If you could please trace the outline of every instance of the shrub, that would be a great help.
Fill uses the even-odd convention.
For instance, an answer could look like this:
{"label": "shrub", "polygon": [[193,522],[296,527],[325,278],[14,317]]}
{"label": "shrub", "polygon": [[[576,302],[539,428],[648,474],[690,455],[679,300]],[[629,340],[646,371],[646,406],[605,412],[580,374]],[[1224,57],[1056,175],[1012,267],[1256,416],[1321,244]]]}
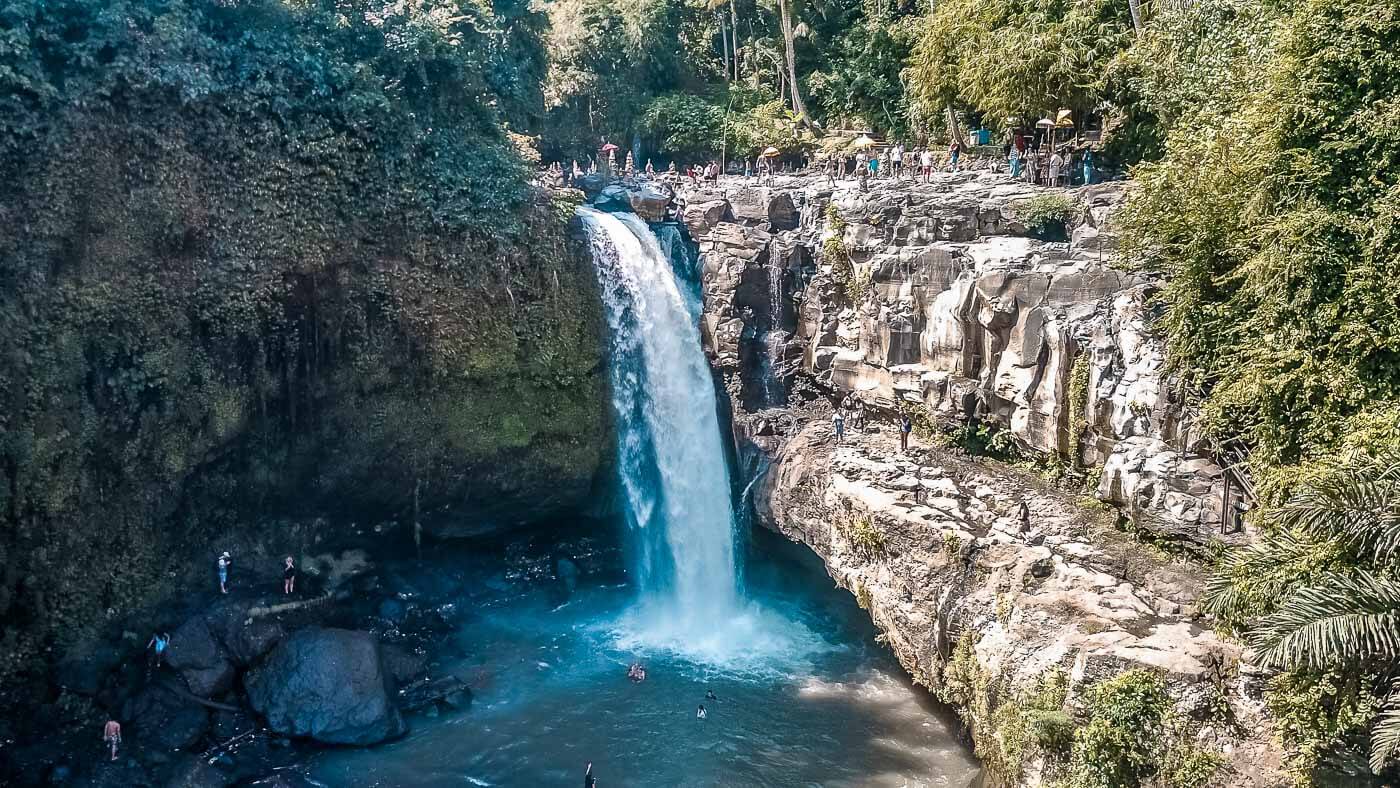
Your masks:
{"label": "shrub", "polygon": [[868,560],[883,555],[886,551],[884,536],[870,518],[865,516],[856,516],[845,522],[843,534],[853,551]]}
{"label": "shrub", "polygon": [[1078,210],[1076,202],[1065,195],[1052,193],[1035,196],[1019,204],[1018,211],[1028,231],[1035,237],[1051,240],[1063,240],[1067,235],[1068,226]]}

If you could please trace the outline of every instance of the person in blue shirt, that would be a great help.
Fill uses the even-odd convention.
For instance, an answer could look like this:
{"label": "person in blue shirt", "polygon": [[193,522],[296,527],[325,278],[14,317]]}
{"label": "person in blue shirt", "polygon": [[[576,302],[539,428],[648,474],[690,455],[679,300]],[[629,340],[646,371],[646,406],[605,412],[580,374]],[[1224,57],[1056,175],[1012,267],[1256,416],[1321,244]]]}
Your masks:
{"label": "person in blue shirt", "polygon": [[168,633],[162,633],[156,632],[148,644],[149,656],[149,663],[151,667],[159,668],[163,662],[165,652],[170,641],[170,637]]}

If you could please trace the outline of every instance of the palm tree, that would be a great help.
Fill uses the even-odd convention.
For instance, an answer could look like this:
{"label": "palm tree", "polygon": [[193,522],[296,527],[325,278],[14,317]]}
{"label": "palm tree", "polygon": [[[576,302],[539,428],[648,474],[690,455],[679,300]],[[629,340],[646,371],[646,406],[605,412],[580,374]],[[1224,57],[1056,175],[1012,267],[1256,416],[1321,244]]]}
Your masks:
{"label": "palm tree", "polygon": [[[1269,535],[1262,541],[1227,558],[1206,593],[1206,610],[1230,617],[1271,596],[1274,603],[1246,627],[1246,638],[1257,659],[1271,668],[1323,671],[1378,669],[1384,674],[1400,675],[1400,580],[1395,579],[1400,557],[1400,453],[1377,459],[1354,458],[1304,482],[1284,504],[1265,514]],[[1391,686],[1382,714],[1372,724],[1370,766],[1377,774],[1400,750],[1400,687]],[[1251,586],[1253,597],[1239,590]]]}

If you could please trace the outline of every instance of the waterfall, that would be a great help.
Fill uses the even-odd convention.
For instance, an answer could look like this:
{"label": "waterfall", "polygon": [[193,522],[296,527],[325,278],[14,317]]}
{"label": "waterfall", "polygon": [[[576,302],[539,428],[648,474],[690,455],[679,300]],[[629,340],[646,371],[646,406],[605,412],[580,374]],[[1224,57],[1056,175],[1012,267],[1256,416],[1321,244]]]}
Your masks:
{"label": "waterfall", "polygon": [[787,338],[782,330],[784,283],[784,273],[787,260],[775,249],[771,249],[768,273],[768,326],[764,341],[766,352],[766,368],[764,372],[765,405],[769,407],[783,407],[786,403],[786,391],[782,375],[784,350]]}
{"label": "waterfall", "polygon": [[693,309],[655,235],[637,216],[580,209],[579,213],[591,242],[611,334],[610,375],[618,445],[618,473],[633,545],[631,562],[640,592],[638,626],[645,642],[670,646],[706,641],[741,613],[736,571],[734,519],[712,378],[702,348]]}

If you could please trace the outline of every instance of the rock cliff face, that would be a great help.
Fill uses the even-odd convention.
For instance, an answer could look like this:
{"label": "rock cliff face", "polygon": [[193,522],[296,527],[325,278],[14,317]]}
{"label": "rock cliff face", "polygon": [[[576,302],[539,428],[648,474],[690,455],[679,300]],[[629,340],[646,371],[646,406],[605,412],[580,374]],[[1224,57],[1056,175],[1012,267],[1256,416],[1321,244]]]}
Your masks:
{"label": "rock cliff face", "polygon": [[[1114,527],[1116,517],[1169,539],[1189,551],[1250,538],[1234,521],[1242,481],[1228,475],[1192,426],[1192,412],[1174,397],[1162,345],[1149,329],[1153,281],[1110,265],[1116,245],[1111,215],[1123,196],[1115,184],[1066,193],[1064,224],[1040,220],[1050,192],[987,173],[944,175],[929,184],[876,182],[868,193],[798,178],[767,188],[741,186],[685,193],[677,213],[698,246],[703,285],[702,335],[714,365],[732,398],[736,442],[747,472],[764,474],[751,495],[759,521],[816,551],[837,583],[856,594],[913,677],[959,705],[984,759],[1003,762],[996,777],[1035,786],[1049,780],[1047,760],[1007,745],[1006,709],[1057,668],[1069,676],[1066,711],[1084,713],[1086,686],[1133,668],[1148,668],[1163,675],[1181,719],[1189,720],[1200,747],[1224,754],[1227,766],[1215,784],[1266,785],[1276,780],[1279,761],[1260,702],[1261,679],[1234,644],[1218,639],[1194,609],[1201,579],[1198,567],[1152,552]],[[1091,495],[1078,497],[1006,463],[978,461],[948,447],[950,429],[1074,479]],[[982,693],[976,701],[943,692],[959,642],[966,648]],[[899,453],[895,415],[910,413],[921,432],[909,454]],[[829,425],[834,401],[850,413],[847,444],[837,447]]]}
{"label": "rock cliff face", "polygon": [[850,404],[879,410],[914,409],[946,423],[972,423],[1005,432],[1020,450],[1086,472],[1098,496],[1190,546],[1247,539],[1232,508],[1241,497],[1192,425],[1191,412],[1175,396],[1161,343],[1147,328],[1153,282],[1110,265],[1116,244],[1111,217],[1123,194],[1118,183],[1068,193],[1072,207],[1062,241],[1040,239],[1062,229],[1052,221],[1029,229],[1025,218],[1050,191],[988,173],[945,175],[932,184],[876,182],[868,194],[795,179],[777,187],[689,193],[680,215],[701,250],[704,280],[703,332],[707,347],[737,401],[751,412],[786,402],[785,392],[810,384],[849,399]]}

